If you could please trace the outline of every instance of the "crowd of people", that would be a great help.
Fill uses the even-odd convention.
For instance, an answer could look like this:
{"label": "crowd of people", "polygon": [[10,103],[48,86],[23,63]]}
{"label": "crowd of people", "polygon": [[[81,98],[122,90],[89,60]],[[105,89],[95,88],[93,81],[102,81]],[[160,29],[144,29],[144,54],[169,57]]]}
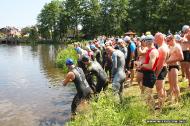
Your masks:
{"label": "crowd of people", "polygon": [[[73,100],[71,107],[72,113],[76,115],[76,109],[77,107],[83,99],[90,99],[92,95],[98,96],[99,93],[107,89],[109,83],[113,84],[112,85],[112,90],[114,94],[114,97],[118,98],[121,103],[122,101],[122,94],[125,82],[128,82],[126,86],[130,86],[134,81],[134,77],[136,74],[136,81],[138,82],[139,88],[149,108],[153,110],[158,109],[162,109],[166,100],[166,99],[172,103],[176,103],[179,102],[180,96],[180,90],[178,76],[180,69],[182,74],[182,79],[188,81],[187,89],[190,89],[190,27],[187,25],[183,25],[181,32],[174,35],[170,33],[166,35],[162,33],[158,32],[153,36],[150,32],[148,32],[140,37],[125,36],[121,37],[111,37],[101,36],[86,44],[81,46],[80,43],[74,45],[76,51],[78,55],[78,59],[77,66],[74,65],[73,59],[69,58],[66,60],[66,64],[69,70],[64,81],[63,80],[63,85],[67,85],[70,81],[74,82],[77,90],[77,93]],[[155,100],[153,97],[153,92],[154,84],[158,95],[158,103],[159,104],[155,105]],[[164,84],[168,74],[169,89],[169,93],[167,93]]]}

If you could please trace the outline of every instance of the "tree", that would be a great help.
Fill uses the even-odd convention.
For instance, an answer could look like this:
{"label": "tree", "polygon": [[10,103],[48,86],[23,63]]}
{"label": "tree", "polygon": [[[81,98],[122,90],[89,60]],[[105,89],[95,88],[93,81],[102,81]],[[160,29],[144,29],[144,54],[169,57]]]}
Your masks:
{"label": "tree", "polygon": [[101,1],[102,11],[102,16],[101,14],[102,22],[102,33],[105,33],[107,35],[115,35],[123,33],[125,29],[123,26],[124,23],[127,19],[128,11],[127,13],[128,5],[128,0],[103,0]]}
{"label": "tree", "polygon": [[29,40],[34,41],[38,41],[39,37],[39,36],[38,32],[37,27],[34,26],[30,28],[29,35]]}
{"label": "tree", "polygon": [[141,33],[143,32],[150,31],[154,31],[156,30],[158,26],[158,22],[159,18],[160,18],[158,14],[159,12],[159,5],[160,0],[130,0],[129,3],[129,8],[128,13],[129,11],[129,17],[130,17],[127,22],[129,29],[132,29],[136,31]]}
{"label": "tree", "polygon": [[74,32],[73,35],[74,33],[74,36],[78,37],[78,30],[77,28],[80,23],[81,25],[82,13],[82,6],[83,0],[66,0],[65,3],[65,9],[68,20],[67,18],[68,21],[66,22],[69,22],[68,27],[69,25],[68,29],[71,30],[75,31]]}
{"label": "tree", "polygon": [[129,8],[128,13],[129,11],[129,17],[127,23],[126,21],[126,25],[130,28],[128,29],[133,29],[136,31],[141,33],[149,30],[153,32],[154,33],[158,31],[167,33],[169,29],[174,32],[174,31],[179,30],[181,29],[182,25],[190,23],[190,1],[188,0],[174,0],[176,1],[170,0],[130,0],[129,3]]}
{"label": "tree", "polygon": [[176,0],[174,1],[168,0],[164,1],[161,2],[162,6],[161,10],[162,8],[162,12],[160,16],[161,17],[166,17],[164,18],[164,22],[165,26],[164,24],[165,29],[163,30],[167,31],[169,29],[173,32],[175,32],[177,30],[181,30],[181,27],[185,24],[189,24],[190,22],[190,1],[188,0]]}
{"label": "tree", "polygon": [[94,0],[88,1],[90,0],[85,0],[84,2],[83,0],[82,10],[83,8],[82,24],[83,28],[82,31],[86,34],[92,36],[90,37],[94,37],[100,34],[101,30],[101,9],[100,4],[98,0]]}
{"label": "tree", "polygon": [[135,31],[139,33],[150,31],[154,33],[158,31],[167,33],[169,29],[173,32],[181,29],[182,25],[190,23],[190,1],[188,0],[134,0],[66,0],[62,1],[54,0],[45,5],[41,11],[38,17],[38,27],[40,35],[45,39],[60,40],[68,34],[78,38],[79,30],[76,28],[80,25],[84,26],[83,27],[82,32],[93,37],[103,34],[108,35],[122,35],[126,31],[131,30]]}
{"label": "tree", "polygon": [[65,10],[65,2],[62,2],[61,6],[61,10],[59,24],[59,34],[60,32],[59,36],[60,34],[60,39],[62,39],[67,36],[64,35],[66,34],[69,27],[70,23],[68,19],[69,19],[68,14]]}
{"label": "tree", "polygon": [[25,35],[29,34],[31,29],[30,27],[25,27],[21,29],[21,36],[23,37]]}
{"label": "tree", "polygon": [[49,38],[55,41],[58,41],[60,36],[59,33],[60,35],[59,25],[61,9],[61,2],[58,0],[54,0],[49,3],[50,4],[45,4],[44,8],[42,9],[40,14],[39,14],[37,19],[38,21],[39,32],[41,33],[41,36],[48,36],[44,38]]}

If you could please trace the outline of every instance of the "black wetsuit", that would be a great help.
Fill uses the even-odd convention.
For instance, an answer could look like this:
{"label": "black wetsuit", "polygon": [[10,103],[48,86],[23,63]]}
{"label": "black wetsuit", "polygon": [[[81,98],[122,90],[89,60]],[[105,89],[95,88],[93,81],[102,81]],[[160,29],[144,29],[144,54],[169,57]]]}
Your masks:
{"label": "black wetsuit", "polygon": [[98,48],[94,53],[94,56],[97,62],[100,62],[98,63],[102,64],[102,60],[101,57],[102,59],[101,52]]}
{"label": "black wetsuit", "polygon": [[73,81],[75,85],[77,92],[77,93],[73,99],[72,103],[71,108],[72,113],[75,114],[77,106],[79,105],[82,99],[89,99],[92,92],[92,91],[85,77],[85,75],[82,69],[78,67],[75,67],[75,69],[74,67],[72,71],[75,75],[75,79]]}
{"label": "black wetsuit", "polygon": [[102,65],[103,69],[105,69],[106,59],[107,55],[106,57],[107,54],[105,50],[105,48],[103,48],[102,53]]}
{"label": "black wetsuit", "polygon": [[[101,93],[99,92],[103,89],[101,88],[105,89],[108,85],[108,78],[106,73],[103,69],[101,65],[96,61],[91,61],[90,65],[88,67],[88,71],[91,76],[97,76],[96,77],[97,81],[96,88],[96,93]],[[94,77],[90,77],[92,78]]]}
{"label": "black wetsuit", "polygon": [[109,71],[109,77],[111,81],[111,77],[112,73],[111,74],[112,68],[112,63],[111,58],[109,58],[107,53],[106,52],[105,50],[103,53],[103,60],[102,65],[104,70],[105,69],[106,74],[107,72],[107,76]]}
{"label": "black wetsuit", "polygon": [[85,64],[81,61],[83,60],[78,59],[80,60],[77,61],[78,67],[82,68],[82,69],[86,75],[87,70]]}

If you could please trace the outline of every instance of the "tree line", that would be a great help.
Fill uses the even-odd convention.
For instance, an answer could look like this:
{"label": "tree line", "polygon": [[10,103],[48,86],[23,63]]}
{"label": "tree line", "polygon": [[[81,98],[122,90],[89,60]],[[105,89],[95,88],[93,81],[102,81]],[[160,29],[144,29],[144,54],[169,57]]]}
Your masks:
{"label": "tree line", "polygon": [[[92,38],[101,35],[109,35],[107,36],[116,35],[121,35],[125,32],[131,30],[136,32],[140,34],[147,31],[156,32],[158,31],[166,33],[169,29],[172,32],[174,32],[181,29],[182,25],[186,24],[190,24],[190,0],[60,0],[53,0],[49,3],[45,4],[37,18],[37,28],[39,33],[41,37],[45,39],[49,39],[58,41],[62,40],[70,35],[74,35],[71,37],[78,37],[81,33],[88,36]],[[81,25],[83,29],[79,31],[78,26]]]}

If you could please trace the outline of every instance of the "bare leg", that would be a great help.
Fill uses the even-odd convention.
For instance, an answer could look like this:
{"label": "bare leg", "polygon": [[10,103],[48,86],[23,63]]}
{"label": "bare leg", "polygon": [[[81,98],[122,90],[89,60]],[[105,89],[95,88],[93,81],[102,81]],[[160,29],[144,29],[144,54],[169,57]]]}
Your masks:
{"label": "bare leg", "polygon": [[144,93],[144,89],[142,84],[143,74],[141,72],[137,72],[137,77],[136,77],[139,87],[141,91],[141,95],[142,94]]}
{"label": "bare leg", "polygon": [[186,77],[188,80],[188,88],[190,85],[190,63],[189,62],[185,62],[186,64],[186,68],[185,66],[186,70],[185,68]]}
{"label": "bare leg", "polygon": [[135,73],[134,69],[129,70],[131,71],[131,79],[130,84],[132,85],[134,77],[134,73]]}
{"label": "bare leg", "polygon": [[172,95],[173,89],[172,78],[173,80],[171,69],[168,73],[168,78],[170,87],[169,88],[169,95],[168,98],[170,102],[172,99]]}
{"label": "bare leg", "polygon": [[161,108],[164,106],[165,99],[166,95],[166,92],[164,86],[164,80],[157,80],[156,83],[156,88],[158,95],[158,103],[159,103],[158,107]]}
{"label": "bare leg", "polygon": [[185,71],[186,67],[185,69],[186,66],[184,62],[181,62],[180,64],[181,66],[182,78],[181,82],[182,81],[185,79]]}
{"label": "bare leg", "polygon": [[171,70],[171,75],[172,77],[171,82],[173,86],[172,90],[174,91],[172,91],[174,96],[175,96],[175,100],[178,101],[179,99],[180,91],[179,87],[177,83],[178,83],[178,70],[174,68],[172,69]]}
{"label": "bare leg", "polygon": [[154,97],[153,99],[152,93],[152,91],[153,93],[152,88],[145,87],[145,94],[144,92],[146,104],[148,105],[149,109],[154,110],[155,104]]}

